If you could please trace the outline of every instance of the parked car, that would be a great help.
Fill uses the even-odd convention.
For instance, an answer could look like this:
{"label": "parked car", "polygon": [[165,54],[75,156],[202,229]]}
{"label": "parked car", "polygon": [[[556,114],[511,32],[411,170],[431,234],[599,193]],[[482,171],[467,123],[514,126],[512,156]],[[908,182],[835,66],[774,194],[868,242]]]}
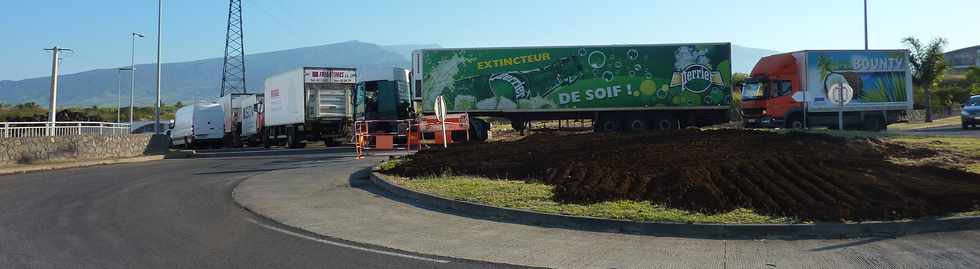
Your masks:
{"label": "parked car", "polygon": [[[134,122],[130,128],[130,133],[134,134],[155,133],[154,125],[155,121],[141,121],[139,122]],[[161,122],[160,127],[160,132],[165,134],[169,130],[171,125],[173,124],[173,120],[165,122]]]}
{"label": "parked car", "polygon": [[961,112],[962,126],[963,129],[967,129],[971,127],[976,128],[980,123],[980,95],[976,95],[971,97],[964,103],[963,108]]}

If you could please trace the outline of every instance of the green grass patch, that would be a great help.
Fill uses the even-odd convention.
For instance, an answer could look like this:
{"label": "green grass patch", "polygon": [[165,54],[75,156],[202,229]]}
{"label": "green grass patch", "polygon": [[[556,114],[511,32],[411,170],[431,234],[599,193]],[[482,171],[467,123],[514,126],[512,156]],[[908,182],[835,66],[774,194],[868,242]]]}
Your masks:
{"label": "green grass patch", "polygon": [[933,149],[950,151],[958,153],[967,158],[957,161],[966,166],[965,169],[970,172],[980,174],[980,138],[968,137],[936,136],[898,136],[890,139],[891,141],[905,143],[911,145],[930,148]]}
{"label": "green grass patch", "polygon": [[527,210],[545,213],[650,222],[749,224],[773,224],[800,223],[799,219],[761,215],[749,209],[738,209],[728,212],[716,214],[707,214],[669,208],[643,201],[624,200],[589,204],[572,204],[555,202],[553,198],[553,187],[545,184],[511,180],[495,180],[484,178],[453,176],[430,177],[411,180],[388,176],[393,182],[410,189],[451,199],[502,207]]}

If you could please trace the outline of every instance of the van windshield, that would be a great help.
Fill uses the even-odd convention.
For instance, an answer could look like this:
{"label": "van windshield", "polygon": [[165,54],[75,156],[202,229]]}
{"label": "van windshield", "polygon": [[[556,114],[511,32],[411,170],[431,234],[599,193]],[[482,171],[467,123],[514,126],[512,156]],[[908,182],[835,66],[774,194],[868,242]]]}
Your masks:
{"label": "van windshield", "polygon": [[766,98],[765,93],[765,82],[746,82],[742,87],[741,96],[743,100],[755,100],[762,99]]}

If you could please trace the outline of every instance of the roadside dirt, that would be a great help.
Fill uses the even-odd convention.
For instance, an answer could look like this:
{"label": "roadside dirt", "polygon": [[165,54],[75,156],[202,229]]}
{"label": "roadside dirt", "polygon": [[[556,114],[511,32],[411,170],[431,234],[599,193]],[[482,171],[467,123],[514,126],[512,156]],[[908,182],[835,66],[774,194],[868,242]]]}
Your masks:
{"label": "roadside dirt", "polygon": [[738,208],[750,208],[764,214],[797,217],[804,220],[837,221],[891,220],[940,215],[971,210],[980,206],[980,175],[963,171],[934,160],[957,159],[949,153],[873,139],[847,139],[824,134],[800,133],[780,134],[762,131],[724,129],[720,130],[684,130],[630,134],[533,135],[517,141],[461,145],[444,149],[438,148],[418,153],[387,173],[408,177],[450,174],[542,181],[555,186],[556,199],[564,202],[585,203],[623,199],[646,200],[676,208],[708,213],[723,212]]}

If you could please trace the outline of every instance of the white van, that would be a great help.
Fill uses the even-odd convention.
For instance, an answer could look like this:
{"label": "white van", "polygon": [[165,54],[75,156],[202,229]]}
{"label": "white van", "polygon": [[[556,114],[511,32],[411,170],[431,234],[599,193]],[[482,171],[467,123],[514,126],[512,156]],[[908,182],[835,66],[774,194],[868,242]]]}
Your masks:
{"label": "white van", "polygon": [[173,125],[170,129],[169,133],[173,146],[181,145],[185,148],[196,148],[205,145],[219,145],[223,142],[224,130],[224,113],[221,105],[217,103],[210,103],[201,102],[182,107],[176,112]]}

